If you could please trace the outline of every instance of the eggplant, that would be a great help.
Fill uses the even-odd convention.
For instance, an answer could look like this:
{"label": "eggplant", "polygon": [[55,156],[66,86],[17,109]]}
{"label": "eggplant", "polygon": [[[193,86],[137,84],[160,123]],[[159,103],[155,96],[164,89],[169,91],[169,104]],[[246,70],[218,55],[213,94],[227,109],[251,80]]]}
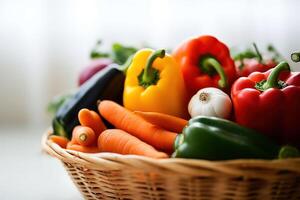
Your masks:
{"label": "eggplant", "polygon": [[59,135],[71,139],[72,133],[73,128],[79,124],[78,117],[78,113],[82,108],[86,108],[92,110],[97,111],[97,100],[111,100],[123,105],[123,92],[125,77],[124,71],[116,64],[111,64],[97,73],[90,79],[82,85],[80,87],[78,91],[67,101],[60,107],[55,116],[52,122],[53,131],[55,135]]}

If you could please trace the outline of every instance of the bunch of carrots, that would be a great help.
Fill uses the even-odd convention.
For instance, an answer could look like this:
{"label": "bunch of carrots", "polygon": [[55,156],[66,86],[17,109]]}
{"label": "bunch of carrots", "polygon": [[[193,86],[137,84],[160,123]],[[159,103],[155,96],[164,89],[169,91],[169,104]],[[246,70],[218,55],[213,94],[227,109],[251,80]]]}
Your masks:
{"label": "bunch of carrots", "polygon": [[[140,155],[155,158],[168,158],[173,151],[175,140],[177,136],[187,124],[187,120],[165,114],[153,112],[130,111],[116,103],[112,101],[105,100],[98,103],[98,110],[100,115],[94,111],[82,108],[78,114],[78,117],[80,124],[73,129],[71,141],[61,136],[51,135],[50,139],[63,148],[88,153],[109,152],[121,154]],[[101,118],[102,117],[105,119],[115,127],[114,129],[107,129]]]}

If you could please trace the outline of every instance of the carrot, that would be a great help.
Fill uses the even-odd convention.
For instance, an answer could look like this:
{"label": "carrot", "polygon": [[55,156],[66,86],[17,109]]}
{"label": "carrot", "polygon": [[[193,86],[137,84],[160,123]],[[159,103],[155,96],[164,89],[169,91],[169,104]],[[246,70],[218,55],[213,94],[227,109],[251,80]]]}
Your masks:
{"label": "carrot", "polygon": [[97,138],[100,134],[102,134],[100,133],[106,129],[106,127],[100,117],[95,111],[87,109],[81,109],[78,114],[78,118],[81,125],[89,127],[95,132]]}
{"label": "carrot", "polygon": [[121,129],[127,132],[145,142],[149,144],[159,150],[167,152],[173,152],[173,145],[177,134],[163,129],[146,121],[146,120],[123,107],[112,101],[104,100],[99,103],[98,108],[101,115],[112,124],[119,129]]}
{"label": "carrot", "polygon": [[180,133],[182,132],[183,128],[187,125],[188,121],[184,119],[170,115],[165,114],[156,112],[150,112],[134,111],[134,113],[140,116],[149,122],[155,125],[162,127],[162,128],[173,132]]}
{"label": "carrot", "polygon": [[96,137],[95,133],[91,128],[84,126],[78,126],[74,128],[72,134],[72,140],[73,140],[78,144],[84,146],[90,146],[96,143]]}
{"label": "carrot", "polygon": [[[99,150],[97,146],[96,147],[97,142],[95,134],[91,128],[87,127],[80,126],[76,126],[73,130],[72,134],[72,138],[71,141],[68,142],[66,148],[67,149],[83,152],[88,153],[95,153],[99,152]],[[87,144],[91,143],[90,146],[79,145],[81,144]],[[81,136],[82,134],[86,134],[85,136]],[[84,138],[82,137],[86,137],[85,141]],[[88,141],[93,141],[91,142]]]}
{"label": "carrot", "polygon": [[154,158],[167,158],[168,156],[166,153],[160,152],[155,149],[151,146],[126,132],[122,130],[118,129],[107,129],[99,136],[98,141],[98,147],[101,152],[110,152],[122,154],[126,154],[141,155]]}
{"label": "carrot", "polygon": [[68,146],[70,144],[78,144],[78,143],[74,136],[74,132],[78,131],[75,129],[79,129],[80,127],[80,125],[78,125],[74,127],[72,133],[72,137],[69,143],[68,142]]}
{"label": "carrot", "polygon": [[62,136],[52,135],[49,137],[50,140],[57,144],[62,148],[66,148],[67,144],[69,141],[68,139]]}
{"label": "carrot", "polygon": [[67,145],[67,149],[72,150],[78,151],[86,153],[99,153],[99,150],[97,146],[84,146],[77,144],[75,144],[71,142],[70,141]]}

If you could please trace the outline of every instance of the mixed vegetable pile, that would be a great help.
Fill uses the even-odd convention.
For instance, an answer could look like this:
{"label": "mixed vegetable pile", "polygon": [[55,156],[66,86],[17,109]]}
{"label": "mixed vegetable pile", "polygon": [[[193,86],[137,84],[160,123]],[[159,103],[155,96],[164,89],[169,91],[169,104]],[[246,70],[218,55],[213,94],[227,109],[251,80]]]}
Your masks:
{"label": "mixed vegetable pile", "polygon": [[[268,46],[268,51],[272,53],[274,57],[267,59],[262,55],[254,43],[254,50],[248,49],[233,56],[226,45],[213,36],[206,35],[188,39],[177,47],[171,54],[167,54],[165,49],[153,50],[149,48],[139,48],[124,46],[118,43],[113,44],[111,52],[99,52],[99,41],[91,53],[92,63],[82,71],[79,77],[79,89],[74,93],[68,94],[61,98],[57,98],[50,105],[50,109],[55,115],[53,119],[53,133],[49,138],[63,148],[88,153],[110,152],[122,154],[141,155],[154,158],[167,158],[171,157],[216,160],[247,158],[272,159],[296,157],[300,156],[298,149],[300,145],[300,72],[291,72],[289,64],[283,59],[273,46]],[[300,62],[300,52],[291,54],[291,59],[295,62]]]}

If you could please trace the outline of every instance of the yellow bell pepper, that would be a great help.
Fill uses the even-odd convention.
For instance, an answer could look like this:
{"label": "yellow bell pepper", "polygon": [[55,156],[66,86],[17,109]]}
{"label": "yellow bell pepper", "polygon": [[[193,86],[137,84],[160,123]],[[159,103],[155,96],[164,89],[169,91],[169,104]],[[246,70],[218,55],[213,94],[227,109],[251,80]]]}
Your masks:
{"label": "yellow bell pepper", "polygon": [[136,53],[132,59],[132,61],[127,70],[123,98],[123,102],[125,107],[131,110],[146,111],[158,112],[184,118],[187,118],[187,95],[185,91],[184,81],[178,65],[171,55],[166,55],[164,50],[160,50],[154,51],[150,49],[142,49]]}

